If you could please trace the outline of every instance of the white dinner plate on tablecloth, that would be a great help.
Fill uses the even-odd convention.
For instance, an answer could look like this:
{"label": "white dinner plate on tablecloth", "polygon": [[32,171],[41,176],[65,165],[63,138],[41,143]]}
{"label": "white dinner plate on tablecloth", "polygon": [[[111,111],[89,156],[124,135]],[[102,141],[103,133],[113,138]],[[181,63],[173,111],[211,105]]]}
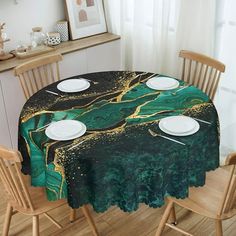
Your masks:
{"label": "white dinner plate on tablecloth", "polygon": [[164,132],[171,135],[178,136],[187,136],[196,133],[199,129],[200,128],[199,123],[195,120],[193,118],[181,115],[177,116],[173,116],[164,118],[160,120],[159,124],[159,128]]}
{"label": "white dinner plate on tablecloth", "polygon": [[50,139],[61,141],[71,140],[79,137],[83,135],[86,131],[86,125],[79,121],[73,120],[60,120],[62,121],[54,122],[46,128],[45,133]]}
{"label": "white dinner plate on tablecloth", "polygon": [[149,88],[157,90],[168,90],[177,88],[179,86],[179,82],[176,80],[172,78],[161,76],[157,76],[150,79],[146,82],[146,84]]}
{"label": "white dinner plate on tablecloth", "polygon": [[84,79],[69,79],[61,82],[57,85],[57,89],[63,92],[71,93],[83,91],[89,88],[90,86],[90,82],[88,80]]}

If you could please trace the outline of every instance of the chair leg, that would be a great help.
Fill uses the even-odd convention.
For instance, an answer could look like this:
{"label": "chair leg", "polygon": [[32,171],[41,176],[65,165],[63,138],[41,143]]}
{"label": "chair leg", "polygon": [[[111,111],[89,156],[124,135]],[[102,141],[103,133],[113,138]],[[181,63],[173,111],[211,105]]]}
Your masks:
{"label": "chair leg", "polygon": [[35,236],[39,236],[39,216],[33,216],[33,224],[32,228],[33,226],[32,231],[32,235]]}
{"label": "chair leg", "polygon": [[71,208],[70,211],[70,217],[69,218],[71,223],[73,223],[76,219],[76,209]]}
{"label": "chair leg", "polygon": [[216,236],[223,236],[222,221],[220,220],[215,220],[216,228]]}
{"label": "chair leg", "polygon": [[168,219],[173,208],[174,203],[172,202],[174,201],[169,201],[163,215],[158,227],[157,232],[156,230],[156,235],[154,236],[161,236],[162,233],[165,227],[165,225]]}
{"label": "chair leg", "polygon": [[82,207],[82,211],[86,218],[92,230],[94,236],[99,236],[99,234],[93,219],[91,215],[87,206],[85,205],[83,206]]}
{"label": "chair leg", "polygon": [[169,222],[172,224],[177,225],[177,220],[175,210],[175,206],[173,203],[173,206],[171,210],[169,218]]}
{"label": "chair leg", "polygon": [[12,206],[9,204],[7,205],[7,209],[6,211],[4,223],[3,227],[3,231],[2,235],[4,236],[8,236],[9,228],[10,228],[10,224],[12,216],[13,210]]}

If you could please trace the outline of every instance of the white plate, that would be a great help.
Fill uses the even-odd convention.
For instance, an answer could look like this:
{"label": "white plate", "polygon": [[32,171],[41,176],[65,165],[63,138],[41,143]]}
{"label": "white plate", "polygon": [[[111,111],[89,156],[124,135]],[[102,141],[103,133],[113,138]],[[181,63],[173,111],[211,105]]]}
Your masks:
{"label": "white plate", "polygon": [[84,79],[69,79],[61,82],[57,85],[57,89],[63,92],[71,93],[83,91],[89,88],[90,86],[90,84],[88,80]]}
{"label": "white plate", "polygon": [[86,126],[82,122],[74,120],[63,120],[61,121],[55,122],[50,125],[46,128],[45,133],[50,139],[55,140],[62,141],[74,139],[79,137],[83,135],[86,131]]}
{"label": "white plate", "polygon": [[176,80],[172,78],[160,76],[160,77],[157,76],[150,79],[146,82],[146,84],[149,88],[157,90],[168,90],[176,88],[179,86],[179,82]]}
{"label": "white plate", "polygon": [[165,133],[177,136],[187,136],[196,133],[199,129],[200,128],[199,123],[195,120],[193,118],[181,115],[177,116],[173,116],[164,118],[160,120],[159,124],[159,128]]}

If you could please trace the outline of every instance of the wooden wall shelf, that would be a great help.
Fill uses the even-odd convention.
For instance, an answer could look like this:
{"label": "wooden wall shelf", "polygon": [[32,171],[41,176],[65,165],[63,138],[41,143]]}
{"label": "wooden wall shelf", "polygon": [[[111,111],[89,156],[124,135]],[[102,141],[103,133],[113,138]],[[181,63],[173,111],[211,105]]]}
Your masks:
{"label": "wooden wall shelf", "polygon": [[[50,54],[57,52],[63,54],[65,54],[84,49],[98,45],[114,41],[120,39],[120,36],[109,33],[103,33],[105,34],[101,34],[81,39],[73,41],[64,42],[54,47],[55,51]],[[0,62],[0,72],[10,70],[15,67],[34,58],[37,58],[37,57],[38,56],[25,59],[19,59],[15,58]],[[46,53],[48,54],[44,54],[42,55],[47,55],[51,53]]]}

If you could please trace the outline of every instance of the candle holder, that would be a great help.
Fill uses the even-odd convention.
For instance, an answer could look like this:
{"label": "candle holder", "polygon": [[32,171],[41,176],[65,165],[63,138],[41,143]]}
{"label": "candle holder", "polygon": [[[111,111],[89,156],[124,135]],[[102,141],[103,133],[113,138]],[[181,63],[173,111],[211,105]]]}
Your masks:
{"label": "candle holder", "polygon": [[6,52],[4,52],[4,43],[8,42],[9,41],[11,40],[9,39],[7,39],[7,37],[5,33],[3,33],[3,29],[5,25],[5,23],[0,23],[0,61],[2,60],[6,60],[11,58],[15,56],[14,55]]}

